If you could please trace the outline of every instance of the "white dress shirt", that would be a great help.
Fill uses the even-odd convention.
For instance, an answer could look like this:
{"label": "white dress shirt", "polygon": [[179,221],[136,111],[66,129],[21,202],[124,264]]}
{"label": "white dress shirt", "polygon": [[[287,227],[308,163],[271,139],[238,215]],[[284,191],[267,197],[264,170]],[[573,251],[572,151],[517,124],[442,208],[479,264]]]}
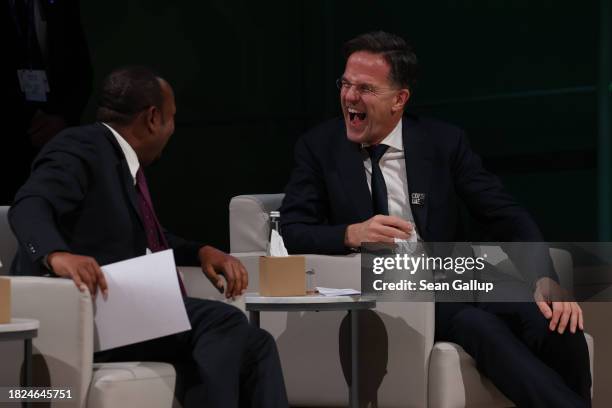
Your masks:
{"label": "white dress shirt", "polygon": [[[112,133],[115,137],[126,159],[131,176],[132,176],[134,185],[136,185],[136,174],[140,166],[139,160],[135,151],[129,143],[114,129],[106,123],[102,122]],[[151,250],[147,246],[146,250],[146,254],[152,254]]]}
{"label": "white dress shirt", "polygon": [[112,133],[115,137],[126,159],[130,173],[132,176],[134,185],[136,185],[136,174],[140,166],[138,158],[136,153],[129,143],[114,129],[106,123],[102,122]]}

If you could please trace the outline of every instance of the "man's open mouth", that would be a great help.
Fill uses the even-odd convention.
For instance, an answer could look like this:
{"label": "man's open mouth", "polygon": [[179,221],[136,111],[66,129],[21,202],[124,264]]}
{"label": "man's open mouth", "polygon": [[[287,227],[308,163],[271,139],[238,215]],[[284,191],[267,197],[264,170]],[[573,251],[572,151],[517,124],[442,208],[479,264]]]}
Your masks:
{"label": "man's open mouth", "polygon": [[365,120],[366,116],[366,114],[365,112],[361,112],[352,108],[348,108],[349,118],[351,122],[354,122],[357,117],[358,121],[362,121]]}

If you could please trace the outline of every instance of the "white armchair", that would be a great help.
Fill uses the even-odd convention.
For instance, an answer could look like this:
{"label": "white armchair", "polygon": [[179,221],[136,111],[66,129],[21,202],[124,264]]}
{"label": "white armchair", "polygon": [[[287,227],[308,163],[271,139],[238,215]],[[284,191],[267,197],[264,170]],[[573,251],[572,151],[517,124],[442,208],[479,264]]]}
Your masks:
{"label": "white armchair", "polygon": [[[479,373],[472,358],[457,344],[446,342],[434,343],[434,303],[379,302],[374,313],[366,314],[360,325],[360,359],[364,365],[360,386],[362,402],[377,402],[377,407],[431,407],[440,408],[463,407],[506,407],[512,405],[489,380]],[[338,312],[308,313],[261,313],[261,326],[271,332],[277,340],[290,403],[299,406],[338,406],[347,404],[346,384],[343,373],[349,366],[344,357],[347,346],[339,332],[345,314]],[[258,283],[258,258],[265,252],[268,233],[268,213],[281,207],[282,194],[236,196],[230,201],[230,244],[232,254],[242,260],[249,272],[250,280],[250,291],[256,291]],[[307,268],[315,268],[317,286],[360,288],[360,256],[355,254],[343,256],[306,255]],[[566,251],[550,250],[557,272],[564,276],[572,275],[563,271],[572,269],[571,256]],[[592,367],[593,339],[587,335]],[[502,256],[497,261],[502,269],[506,267]]]}
{"label": "white armchair", "polygon": [[[430,351],[433,345],[433,327],[434,308],[432,303],[379,302],[374,313],[362,313],[363,320],[360,324],[360,361],[364,364],[360,378],[360,390],[362,401],[377,402],[379,407],[427,407],[427,375]],[[290,404],[297,406],[346,406],[349,401],[344,373],[349,371],[348,346],[340,332],[348,328],[342,324],[346,314],[341,312],[315,312],[293,313],[270,312],[261,314],[261,327],[271,332],[277,341],[285,378]],[[249,291],[256,291],[258,284],[258,259],[265,251],[268,232],[268,212],[279,208],[282,198],[282,194],[235,196],[230,203],[230,245],[232,254],[243,261],[249,273]],[[307,268],[315,268],[317,286],[360,288],[360,255],[344,256],[306,255]]]}
{"label": "white armchair", "polygon": [[[152,407],[167,408],[172,407],[176,374],[173,365],[153,362],[134,362],[93,364],[93,341],[94,335],[92,302],[89,293],[78,291],[70,280],[40,277],[10,277],[12,292],[12,316],[34,318],[40,321],[38,336],[33,341],[33,373],[34,385],[61,388],[72,388],[72,399],[53,402],[52,407],[73,407],[104,408],[126,406],[147,408]],[[0,346],[0,386],[19,386],[19,375],[23,358],[22,342],[2,342]],[[8,207],[0,207],[0,259],[4,265],[0,272],[7,275],[16,247],[16,243],[6,220]]]}

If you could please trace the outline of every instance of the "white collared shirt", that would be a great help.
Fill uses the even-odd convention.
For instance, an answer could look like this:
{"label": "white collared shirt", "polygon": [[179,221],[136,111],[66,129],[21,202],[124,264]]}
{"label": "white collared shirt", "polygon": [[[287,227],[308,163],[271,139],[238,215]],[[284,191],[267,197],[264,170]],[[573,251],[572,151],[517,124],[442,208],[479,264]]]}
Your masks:
{"label": "white collared shirt", "polygon": [[[379,164],[384,178],[387,190],[389,215],[397,216],[414,224],[414,220],[408,198],[409,194],[402,134],[402,120],[400,120],[396,126],[380,143],[390,146],[380,159]],[[368,185],[371,193],[371,182],[372,166],[370,158],[368,154],[364,149],[363,161]]]}
{"label": "white collared shirt", "polygon": [[140,166],[138,158],[136,153],[129,143],[114,129],[109,125],[103,122],[102,122],[112,133],[115,137],[126,159],[130,173],[132,176],[134,185],[136,185],[136,174]]}
{"label": "white collared shirt", "polygon": [[[140,166],[139,160],[135,151],[129,143],[114,129],[109,125],[103,122],[102,122],[112,133],[115,137],[126,159],[131,176],[132,176],[134,185],[136,185],[136,174]],[[152,254],[151,250],[147,246],[146,250],[146,254]]]}

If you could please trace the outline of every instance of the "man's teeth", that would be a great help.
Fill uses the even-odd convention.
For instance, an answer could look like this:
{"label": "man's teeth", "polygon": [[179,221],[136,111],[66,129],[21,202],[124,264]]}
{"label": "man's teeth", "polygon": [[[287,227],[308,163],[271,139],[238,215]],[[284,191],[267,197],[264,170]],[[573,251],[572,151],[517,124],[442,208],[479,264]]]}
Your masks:
{"label": "man's teeth", "polygon": [[361,120],[363,120],[366,118],[366,114],[365,112],[361,112],[351,108],[348,108],[348,110],[349,116],[351,121],[355,119],[355,115],[356,116]]}

